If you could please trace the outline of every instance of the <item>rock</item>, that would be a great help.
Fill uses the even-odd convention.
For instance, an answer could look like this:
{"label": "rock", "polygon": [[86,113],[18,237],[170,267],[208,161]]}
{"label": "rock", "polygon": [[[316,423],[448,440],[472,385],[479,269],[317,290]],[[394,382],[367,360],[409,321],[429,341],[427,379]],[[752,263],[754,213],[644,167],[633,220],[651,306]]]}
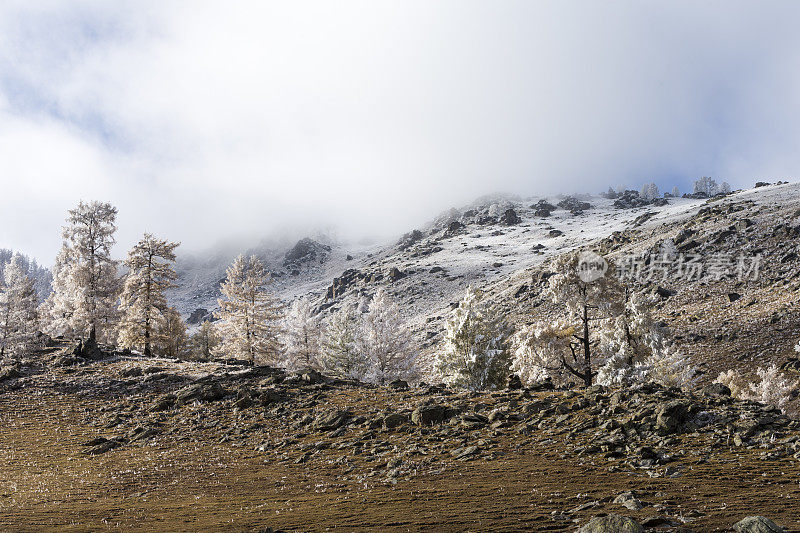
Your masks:
{"label": "rock", "polygon": [[629,509],[630,510],[637,511],[643,508],[644,506],[641,501],[636,498],[633,492],[628,491],[623,493],[619,495],[614,499],[614,503],[620,504]]}
{"label": "rock", "polygon": [[20,376],[19,369],[19,365],[15,364],[14,365],[10,365],[0,368],[0,382],[10,379],[16,378]]}
{"label": "rock", "polygon": [[176,394],[166,394],[155,401],[151,406],[149,410],[151,412],[159,412],[167,410],[173,407],[176,401]]}
{"label": "rock", "polygon": [[733,529],[738,533],[783,533],[784,529],[778,526],[771,520],[762,516],[751,516],[743,519],[735,524],[734,524]]}
{"label": "rock", "polygon": [[82,357],[91,360],[102,360],[106,355],[99,347],[96,341],[90,338],[84,342],[78,344],[75,349],[74,355]]}
{"label": "rock", "polygon": [[549,231],[549,236],[552,237],[558,237],[563,235],[563,231],[557,229],[553,229]]}
{"label": "rock", "polygon": [[738,293],[734,292],[730,292],[726,294],[728,298],[731,303],[736,301],[740,299],[741,297],[742,296]]}
{"label": "rock", "polygon": [[407,390],[410,388],[409,387],[408,383],[404,380],[400,379],[397,379],[392,381],[388,384],[389,389],[390,388],[396,390]]}
{"label": "rock", "polygon": [[394,282],[403,278],[407,276],[407,274],[396,267],[392,267],[389,272],[388,277],[389,281]]}
{"label": "rock", "polygon": [[313,425],[318,431],[333,431],[338,429],[351,420],[353,414],[348,411],[333,409],[318,416]]}
{"label": "rock", "polygon": [[660,434],[665,435],[679,432],[682,425],[688,420],[690,413],[690,405],[687,401],[681,400],[674,400],[662,405],[657,409],[656,416],[656,429]]}
{"label": "rock", "polygon": [[457,221],[453,221],[449,223],[449,224],[445,233],[446,235],[451,236],[457,234],[463,230],[465,226],[461,222]]}
{"label": "rock", "polygon": [[411,419],[414,424],[421,426],[427,426],[443,422],[447,417],[448,413],[448,409],[447,407],[435,405],[418,406],[412,413]]}
{"label": "rock", "polygon": [[211,314],[209,313],[208,309],[202,308],[196,308],[190,315],[186,320],[187,324],[194,325],[200,324],[202,322],[212,318]]}
{"label": "rock", "polygon": [[558,202],[557,206],[562,208],[570,212],[575,215],[580,214],[585,210],[589,209],[593,206],[590,203],[581,201],[571,195]]}
{"label": "rock", "polygon": [[507,226],[518,225],[521,221],[520,217],[517,214],[515,210],[510,208],[506,210],[500,218],[500,223]]}
{"label": "rock", "polygon": [[476,455],[479,451],[478,446],[473,445],[465,447],[458,448],[450,452],[450,455],[455,459],[460,459],[470,457]]}
{"label": "rock", "polygon": [[320,243],[310,238],[305,238],[298,241],[293,248],[286,252],[283,263],[283,266],[288,269],[298,269],[301,265],[314,262],[323,263],[327,258],[331,251],[331,247]]}
{"label": "rock", "polygon": [[144,372],[141,367],[132,367],[123,370],[120,374],[121,376],[126,378],[142,376]]}
{"label": "rock", "polygon": [[510,374],[507,379],[507,383],[506,388],[509,390],[517,390],[522,389],[522,384],[521,380],[519,376],[515,374]]}
{"label": "rock", "polygon": [[711,397],[730,397],[732,393],[729,387],[723,384],[719,383],[713,383],[704,387],[702,390],[703,395]]}
{"label": "rock", "polygon": [[676,294],[677,293],[673,290],[668,289],[661,286],[659,286],[655,289],[655,293],[660,297],[664,299],[668,298]]}
{"label": "rock", "polygon": [[531,205],[531,208],[535,210],[534,215],[538,217],[549,217],[552,212],[556,210],[556,206],[542,199],[538,203]]}
{"label": "rock", "polygon": [[385,417],[383,421],[383,425],[388,429],[393,429],[401,426],[409,422],[408,416],[396,413],[394,413]]}
{"label": "rock", "polygon": [[186,404],[195,401],[216,401],[222,399],[225,395],[225,391],[217,381],[210,381],[189,385],[177,391],[176,396],[177,403],[182,404]]}
{"label": "rock", "polygon": [[97,444],[86,444],[92,446],[82,452],[85,455],[99,455],[105,453],[122,445],[121,439],[107,439],[100,437],[89,442]]}
{"label": "rock", "polygon": [[610,514],[606,516],[593,518],[585,525],[578,530],[578,533],[643,533],[644,529],[638,522],[633,519],[614,514]]}
{"label": "rock", "polygon": [[409,248],[414,244],[424,238],[424,233],[421,231],[416,229],[411,232],[404,234],[398,242],[397,245],[400,250],[405,250]]}

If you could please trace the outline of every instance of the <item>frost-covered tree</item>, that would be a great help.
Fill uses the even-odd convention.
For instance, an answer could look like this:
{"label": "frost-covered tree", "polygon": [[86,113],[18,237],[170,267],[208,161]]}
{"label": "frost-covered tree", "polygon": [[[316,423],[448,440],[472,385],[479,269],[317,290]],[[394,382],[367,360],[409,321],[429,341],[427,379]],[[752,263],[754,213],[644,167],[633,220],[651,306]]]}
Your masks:
{"label": "frost-covered tree", "polygon": [[221,321],[220,328],[224,340],[219,350],[228,357],[245,358],[254,364],[258,359],[273,364],[278,363],[281,349],[279,338],[281,331],[280,322],[283,317],[283,304],[267,289],[271,279],[263,264],[255,255],[247,259],[241,254],[226,271],[226,278],[221,287],[223,298],[218,300],[220,308],[217,314]]}
{"label": "frost-covered tree", "polygon": [[729,183],[725,182],[724,182],[720,185],[719,189],[719,193],[722,194],[730,194],[731,192],[731,187]]}
{"label": "frost-covered tree", "polygon": [[694,194],[698,194],[710,197],[717,195],[719,191],[719,187],[715,180],[709,177],[702,177],[695,181],[693,190]]}
{"label": "frost-covered tree", "polygon": [[678,187],[677,186],[673,187],[673,188],[671,193],[673,197],[680,197],[680,192]]}
{"label": "frost-covered tree", "polygon": [[512,329],[495,306],[486,300],[482,292],[470,286],[466,294],[447,322],[445,344],[442,350],[436,355],[436,368],[447,384],[472,390],[484,390],[503,386],[507,378],[511,361],[511,341]]}
{"label": "frost-covered tree", "polygon": [[367,371],[368,361],[359,347],[357,340],[359,333],[360,326],[355,316],[350,310],[345,308],[333,313],[328,320],[325,330],[326,334],[322,343],[323,363],[326,370],[340,376],[356,379],[363,379]]}
{"label": "frost-covered tree", "polygon": [[215,325],[210,321],[206,320],[201,323],[198,329],[189,339],[189,352],[194,359],[205,361],[211,360],[216,354],[221,344],[222,339]]}
{"label": "frost-covered tree", "polygon": [[[553,324],[541,323],[523,329],[516,337],[515,361],[511,370],[525,376],[546,376],[561,382],[569,381],[570,376],[586,386],[592,385],[596,372],[593,368],[595,354],[594,349],[599,341],[598,334],[603,322],[622,311],[622,288],[617,277],[611,274],[615,266],[595,253],[575,251],[557,257],[552,266],[556,274],[550,277],[546,295],[563,310],[564,315]],[[526,369],[525,365],[534,365],[540,368]]]}
{"label": "frost-covered tree", "polygon": [[750,383],[750,399],[769,405],[783,409],[791,398],[791,394],[798,386],[798,382],[784,378],[780,370],[776,365],[772,365],[766,369],[762,368],[757,369],[757,373],[761,381],[758,383]]}
{"label": "frost-covered tree", "polygon": [[392,379],[401,378],[407,379],[416,375],[416,347],[411,333],[401,318],[399,308],[383,288],[377,291],[369,305],[369,310],[364,316],[360,342],[360,348],[369,362],[368,377],[377,383]]}
{"label": "frost-covered tree", "polygon": [[125,264],[129,270],[124,283],[120,307],[122,314],[119,330],[119,341],[121,345],[131,348],[142,349],[145,355],[151,355],[154,341],[168,313],[168,307],[165,291],[174,286],[173,281],[178,277],[172,267],[176,257],[174,251],[180,244],[159,239],[146,232],[143,237],[129,252]]}
{"label": "frost-covered tree", "polygon": [[13,250],[0,248],[0,279],[2,279],[3,273],[5,266],[9,264],[15,255],[20,255],[22,261],[23,269],[34,282],[34,287],[37,293],[39,301],[43,301],[48,297],[52,290],[52,275],[50,270],[38,264],[36,259],[27,257],[26,255],[15,252]]}
{"label": "frost-covered tree", "polygon": [[784,378],[780,370],[775,364],[769,367],[757,369],[757,374],[761,380],[757,383],[747,383],[738,371],[731,369],[720,373],[715,382],[727,386],[731,391],[732,396],[744,400],[752,400],[783,409],[790,400],[794,391],[798,386],[798,382]]}
{"label": "frost-covered tree", "polygon": [[660,197],[659,189],[656,184],[651,182],[652,183],[645,184],[642,188],[640,194],[641,197],[647,200],[653,200]]}
{"label": "frost-covered tree", "polygon": [[111,258],[111,250],[115,242],[116,221],[117,209],[109,203],[92,201],[88,203],[80,202],[76,208],[69,211],[67,223],[62,232],[63,243],[54,268],[53,295],[48,307],[55,321],[63,326],[65,334],[86,335],[94,341],[98,336],[98,330],[103,340],[111,340],[117,318],[117,300],[119,292],[119,281],[117,277],[117,262]]}
{"label": "frost-covered tree", "polygon": [[181,359],[187,358],[189,354],[189,341],[186,324],[178,311],[173,307],[168,307],[158,325],[158,329],[154,338],[154,345],[156,353],[163,356]]}
{"label": "frost-covered tree", "polygon": [[37,319],[37,297],[34,286],[34,280],[29,277],[21,256],[15,255],[6,267],[0,280],[0,359],[8,355],[16,356],[23,355],[34,347],[38,324]]}
{"label": "frost-covered tree", "polygon": [[293,302],[285,318],[284,327],[285,364],[287,368],[296,369],[309,368],[318,370],[322,368],[321,353],[321,345],[324,335],[324,325],[319,315],[314,315],[310,302],[307,297],[297,299]]}

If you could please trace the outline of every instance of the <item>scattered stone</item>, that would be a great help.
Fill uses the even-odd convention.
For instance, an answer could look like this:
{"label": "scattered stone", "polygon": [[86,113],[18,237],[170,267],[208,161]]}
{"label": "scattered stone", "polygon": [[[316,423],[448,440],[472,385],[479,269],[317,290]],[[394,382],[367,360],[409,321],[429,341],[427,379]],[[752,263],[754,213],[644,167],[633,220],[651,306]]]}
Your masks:
{"label": "scattered stone", "polygon": [[614,514],[610,514],[606,516],[593,518],[585,525],[578,530],[578,533],[643,533],[644,529],[636,520],[618,515]]}

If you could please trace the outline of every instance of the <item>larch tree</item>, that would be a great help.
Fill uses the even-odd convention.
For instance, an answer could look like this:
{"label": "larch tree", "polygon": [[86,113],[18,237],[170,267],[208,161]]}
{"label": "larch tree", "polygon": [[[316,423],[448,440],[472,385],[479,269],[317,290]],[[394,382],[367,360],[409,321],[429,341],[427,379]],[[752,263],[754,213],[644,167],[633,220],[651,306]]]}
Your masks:
{"label": "larch tree", "polygon": [[0,286],[0,359],[8,355],[16,356],[23,355],[34,347],[37,330],[37,297],[34,285],[34,280],[29,277],[23,263],[21,256],[15,255],[4,270]]}
{"label": "larch tree", "polygon": [[563,255],[556,259],[552,268],[556,272],[549,280],[549,287],[545,294],[556,304],[564,310],[564,316],[550,323],[540,323],[523,328],[516,336],[515,360],[511,370],[531,379],[547,377],[564,382],[574,379],[586,387],[593,385],[595,374],[593,357],[599,356],[595,352],[602,322],[621,312],[622,288],[613,271],[614,265],[593,252],[574,251]]}
{"label": "larch tree", "polygon": [[470,287],[447,323],[445,345],[436,357],[436,369],[448,385],[475,390],[499,388],[503,386],[508,376],[512,357],[511,346],[512,329],[495,306],[485,300],[483,292]]}
{"label": "larch tree", "polygon": [[285,364],[287,368],[294,369],[309,368],[318,370],[322,368],[321,353],[321,345],[324,335],[324,324],[319,315],[314,315],[308,298],[304,297],[298,299],[293,302],[285,318],[284,327]]}
{"label": "larch tree", "polygon": [[155,340],[156,352],[163,356],[181,359],[186,359],[189,353],[189,339],[186,324],[178,311],[173,307],[168,307],[159,324]]}
{"label": "larch tree", "polygon": [[328,320],[325,337],[322,345],[323,363],[326,370],[346,378],[363,379],[366,373],[368,365],[366,358],[360,349],[357,340],[359,333],[359,325],[354,315],[350,310],[345,308],[333,313]]}
{"label": "larch tree", "polygon": [[281,333],[280,321],[283,317],[283,304],[267,289],[271,279],[262,262],[255,255],[247,259],[241,254],[226,271],[226,278],[221,287],[223,297],[218,300],[220,308],[216,315],[221,321],[220,329],[224,338],[220,351],[231,357],[239,358],[243,357],[253,363],[260,359],[270,364],[278,364],[280,355],[281,345],[279,340]]}
{"label": "larch tree", "polygon": [[63,239],[62,248],[57,258],[54,273],[52,301],[49,307],[55,321],[59,322],[65,333],[82,336],[86,334],[90,340],[97,340],[99,330],[102,339],[110,340],[117,320],[117,301],[119,293],[119,280],[117,276],[117,262],[111,258],[111,250],[115,242],[117,209],[109,203],[94,201],[87,203],[81,201],[75,209],[70,210],[62,234]]}
{"label": "larch tree", "polygon": [[205,361],[211,360],[215,356],[222,341],[222,339],[214,323],[208,320],[204,320],[200,325],[197,331],[190,336],[189,341],[189,350],[193,358],[198,360]]}
{"label": "larch tree", "polygon": [[152,355],[152,348],[163,321],[167,318],[168,308],[165,291],[174,286],[173,282],[177,277],[172,265],[176,257],[174,251],[180,244],[159,239],[146,232],[143,237],[129,252],[125,264],[129,269],[123,288],[120,307],[123,316],[120,322],[119,341],[121,345],[142,350],[145,355]]}
{"label": "larch tree", "polygon": [[401,378],[406,379],[414,377],[417,373],[416,360],[416,349],[411,332],[407,327],[402,318],[398,306],[382,287],[377,291],[369,305],[369,310],[364,316],[360,337],[360,349],[367,359],[369,367],[367,378],[379,383],[389,380]]}

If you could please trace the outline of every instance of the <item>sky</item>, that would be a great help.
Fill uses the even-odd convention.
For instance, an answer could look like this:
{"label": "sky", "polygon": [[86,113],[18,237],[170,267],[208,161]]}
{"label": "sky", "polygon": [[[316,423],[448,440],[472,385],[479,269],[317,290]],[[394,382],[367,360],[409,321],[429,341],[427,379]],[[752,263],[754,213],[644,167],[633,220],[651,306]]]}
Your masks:
{"label": "sky", "polygon": [[621,185],[636,188],[653,180],[664,190],[689,190],[694,179],[705,174],[744,188],[758,180],[795,179],[800,171],[800,3],[788,1],[535,1],[405,0],[238,2],[5,0],[0,6],[0,246],[23,251],[49,266],[56,253],[66,212],[81,200],[110,201],[119,208],[116,256],[120,257],[146,231],[183,243],[184,250],[202,250],[229,239],[247,239],[326,228],[343,238],[390,237],[416,228],[446,209],[495,191],[529,195],[600,191]]}

